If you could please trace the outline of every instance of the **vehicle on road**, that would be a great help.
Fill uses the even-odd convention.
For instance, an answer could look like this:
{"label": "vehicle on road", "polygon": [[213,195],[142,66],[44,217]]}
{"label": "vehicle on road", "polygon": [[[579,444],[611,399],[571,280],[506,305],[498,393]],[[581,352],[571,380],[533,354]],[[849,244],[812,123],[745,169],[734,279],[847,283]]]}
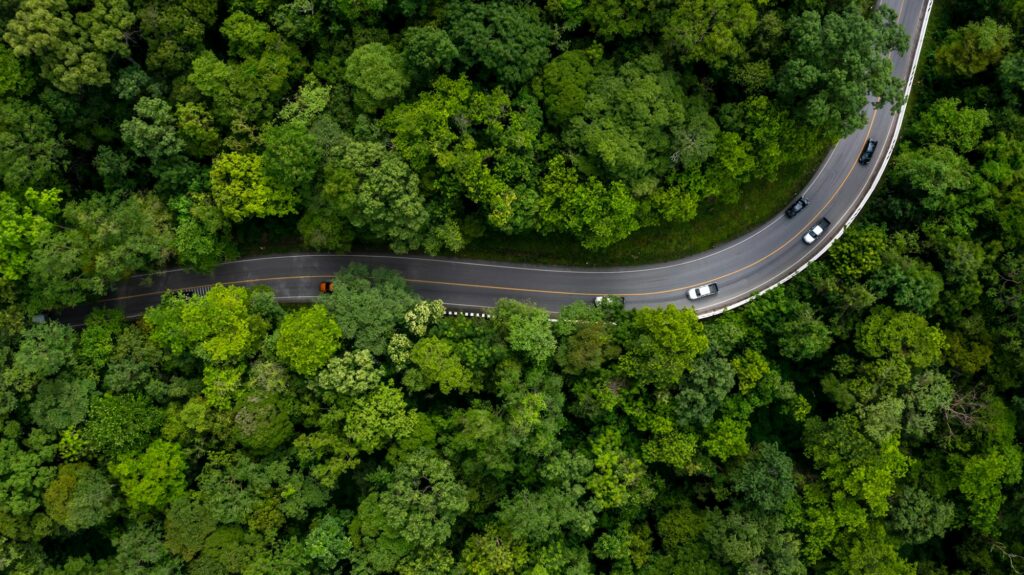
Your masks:
{"label": "vehicle on road", "polygon": [[594,298],[594,305],[597,306],[607,305],[615,303],[619,303],[620,304],[624,303],[624,297],[620,296],[612,295],[607,295],[605,296],[598,296]]}
{"label": "vehicle on road", "polygon": [[803,197],[799,197],[790,207],[786,209],[785,214],[786,216],[791,218],[795,216],[799,213],[808,205],[808,201]]}
{"label": "vehicle on road", "polygon": [[705,285],[690,289],[687,293],[689,300],[697,300],[717,294],[719,290],[717,283],[711,283]]}
{"label": "vehicle on road", "polygon": [[319,286],[319,290],[321,294],[333,293],[333,282],[323,281],[325,282],[320,282]]}
{"label": "vehicle on road", "polygon": [[866,143],[864,147],[861,155],[858,161],[862,165],[867,165],[870,161],[874,153],[878,143],[878,141],[869,139]]}
{"label": "vehicle on road", "polygon": [[809,245],[815,242],[817,238],[824,234],[825,230],[827,230],[831,223],[828,219],[823,217],[816,225],[803,236],[804,243]]}

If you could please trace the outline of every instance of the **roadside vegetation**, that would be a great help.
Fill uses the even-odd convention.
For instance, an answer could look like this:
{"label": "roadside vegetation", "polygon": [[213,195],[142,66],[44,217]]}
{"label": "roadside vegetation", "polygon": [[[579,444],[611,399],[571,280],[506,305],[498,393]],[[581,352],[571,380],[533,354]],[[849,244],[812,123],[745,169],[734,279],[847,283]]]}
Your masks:
{"label": "roadside vegetation", "polygon": [[864,124],[861,96],[869,91],[892,103],[902,94],[886,53],[908,44],[892,10],[868,10],[856,3],[716,1],[699,5],[660,0],[642,2],[554,0],[544,2],[380,0],[318,4],[304,1],[24,0],[0,3],[0,211],[17,225],[0,238],[0,290],[16,293],[36,310],[75,304],[137,270],[177,264],[201,270],[254,249],[283,246],[330,251],[368,245],[399,252],[496,254],[508,242],[525,259],[550,260],[556,256],[537,246],[563,244],[574,262],[648,261],[682,255],[742,233],[784,205],[830,143]]}
{"label": "roadside vegetation", "polygon": [[[530,55],[542,73],[589,34],[605,42],[603,82],[654,52],[683,79],[686,65],[715,81],[717,102],[730,101],[722,77],[745,59],[727,43],[701,47],[663,36],[676,6],[653,1],[633,14],[616,2],[554,2],[521,11],[563,34],[543,51],[518,43],[513,64],[501,60],[472,18],[518,34],[537,26],[492,15],[498,4],[475,5],[338,3],[331,9],[272,3],[140,3],[134,13],[116,2],[0,2],[7,23],[0,55],[0,495],[0,572],[22,575],[587,574],[955,575],[1024,572],[1024,47],[1024,11],[1011,2],[942,5],[925,53],[906,129],[881,186],[863,214],[827,254],[793,280],[740,308],[701,323],[689,309],[624,311],[617,303],[569,305],[557,323],[528,303],[501,301],[487,320],[445,316],[441,302],[422,301],[394,273],[354,266],[338,272],[333,290],[314,305],[281,307],[267,288],[215,287],[202,297],[169,294],[136,323],[99,308],[78,331],[54,321],[33,324],[30,313],[80,301],[130,273],[176,260],[208,266],[275,223],[366,240],[387,226],[374,217],[313,220],[328,181],[351,203],[386,185],[452,193],[424,197],[473,209],[454,214],[450,230],[480,229],[494,205],[468,200],[459,178],[482,157],[487,177],[504,178],[506,160],[460,129],[498,136],[531,123],[491,122],[530,100],[532,81],[520,68]],[[448,79],[416,93],[386,67],[361,69],[380,56],[357,49],[374,41],[405,58],[390,26],[408,21],[455,46]],[[473,129],[435,120],[453,99],[489,109],[496,91],[517,83],[524,88],[498,116],[467,116]],[[565,165],[612,190],[603,160],[580,147]],[[343,143],[330,157],[316,141],[305,154],[280,155],[275,143],[305,135]],[[780,9],[755,6],[755,27],[777,9],[787,38],[800,28],[803,5]],[[446,148],[420,148],[419,127],[460,133]],[[409,131],[392,133],[395,110],[408,111]],[[312,177],[289,161],[323,160]],[[410,235],[376,238],[419,249]],[[289,200],[279,182],[304,186]],[[742,3],[707,9],[744,14]],[[539,137],[555,150],[563,132]],[[752,31],[735,46],[766,37]],[[707,113],[725,123],[717,103]]]}

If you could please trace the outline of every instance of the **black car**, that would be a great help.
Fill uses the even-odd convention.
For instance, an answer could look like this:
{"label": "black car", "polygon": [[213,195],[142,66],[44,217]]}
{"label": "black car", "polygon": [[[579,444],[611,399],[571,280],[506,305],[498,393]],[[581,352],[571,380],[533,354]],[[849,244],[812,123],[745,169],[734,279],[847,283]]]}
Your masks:
{"label": "black car", "polygon": [[862,165],[867,165],[870,161],[877,146],[878,142],[875,140],[868,140],[866,143],[858,162]]}
{"label": "black car", "polygon": [[803,197],[801,197],[785,211],[785,216],[792,218],[804,209],[808,204],[807,200]]}

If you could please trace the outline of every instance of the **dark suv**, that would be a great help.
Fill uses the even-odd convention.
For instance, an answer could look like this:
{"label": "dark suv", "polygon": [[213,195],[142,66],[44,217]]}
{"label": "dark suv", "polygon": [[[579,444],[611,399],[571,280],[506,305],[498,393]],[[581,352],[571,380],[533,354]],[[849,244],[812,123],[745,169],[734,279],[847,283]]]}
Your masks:
{"label": "dark suv", "polygon": [[788,208],[786,209],[785,214],[788,217],[792,218],[804,209],[808,205],[808,201],[804,197],[800,197],[799,199]]}
{"label": "dark suv", "polygon": [[858,162],[862,165],[867,165],[870,161],[877,146],[878,142],[875,140],[868,140],[866,143]]}

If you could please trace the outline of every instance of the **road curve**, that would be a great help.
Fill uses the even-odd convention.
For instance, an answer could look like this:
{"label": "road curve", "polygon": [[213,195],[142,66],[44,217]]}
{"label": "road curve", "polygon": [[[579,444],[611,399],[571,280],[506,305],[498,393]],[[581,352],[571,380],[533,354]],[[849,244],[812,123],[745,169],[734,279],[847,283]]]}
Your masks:
{"label": "road curve", "polygon": [[[318,296],[319,282],[332,277],[338,269],[351,262],[393,268],[402,274],[414,290],[426,298],[443,300],[449,308],[471,311],[491,307],[500,298],[508,297],[532,302],[554,313],[572,301],[608,294],[624,295],[627,308],[667,306],[694,307],[700,317],[707,317],[735,307],[792,277],[829,248],[856,216],[874,190],[889,159],[902,123],[905,106],[894,115],[888,106],[877,111],[868,107],[869,125],[840,141],[830,152],[802,193],[810,205],[792,219],[780,214],[749,233],[712,250],[683,259],[651,265],[591,269],[506,263],[437,257],[378,254],[332,254],[300,253],[247,258],[222,264],[207,276],[179,268],[132,276],[107,297],[63,312],[62,321],[79,326],[88,312],[98,306],[123,309],[127,317],[139,317],[147,307],[157,304],[164,290],[199,289],[216,283],[271,286],[281,302],[309,302]],[[892,54],[894,74],[906,81],[905,95],[909,95],[933,0],[882,0],[899,13],[898,21],[910,35],[910,48],[906,55]],[[717,295],[694,303],[687,299],[686,290],[715,281],[721,289]],[[833,223],[811,247],[802,242],[803,234],[823,217]],[[871,163],[865,167],[856,162],[868,138],[880,142]]]}

